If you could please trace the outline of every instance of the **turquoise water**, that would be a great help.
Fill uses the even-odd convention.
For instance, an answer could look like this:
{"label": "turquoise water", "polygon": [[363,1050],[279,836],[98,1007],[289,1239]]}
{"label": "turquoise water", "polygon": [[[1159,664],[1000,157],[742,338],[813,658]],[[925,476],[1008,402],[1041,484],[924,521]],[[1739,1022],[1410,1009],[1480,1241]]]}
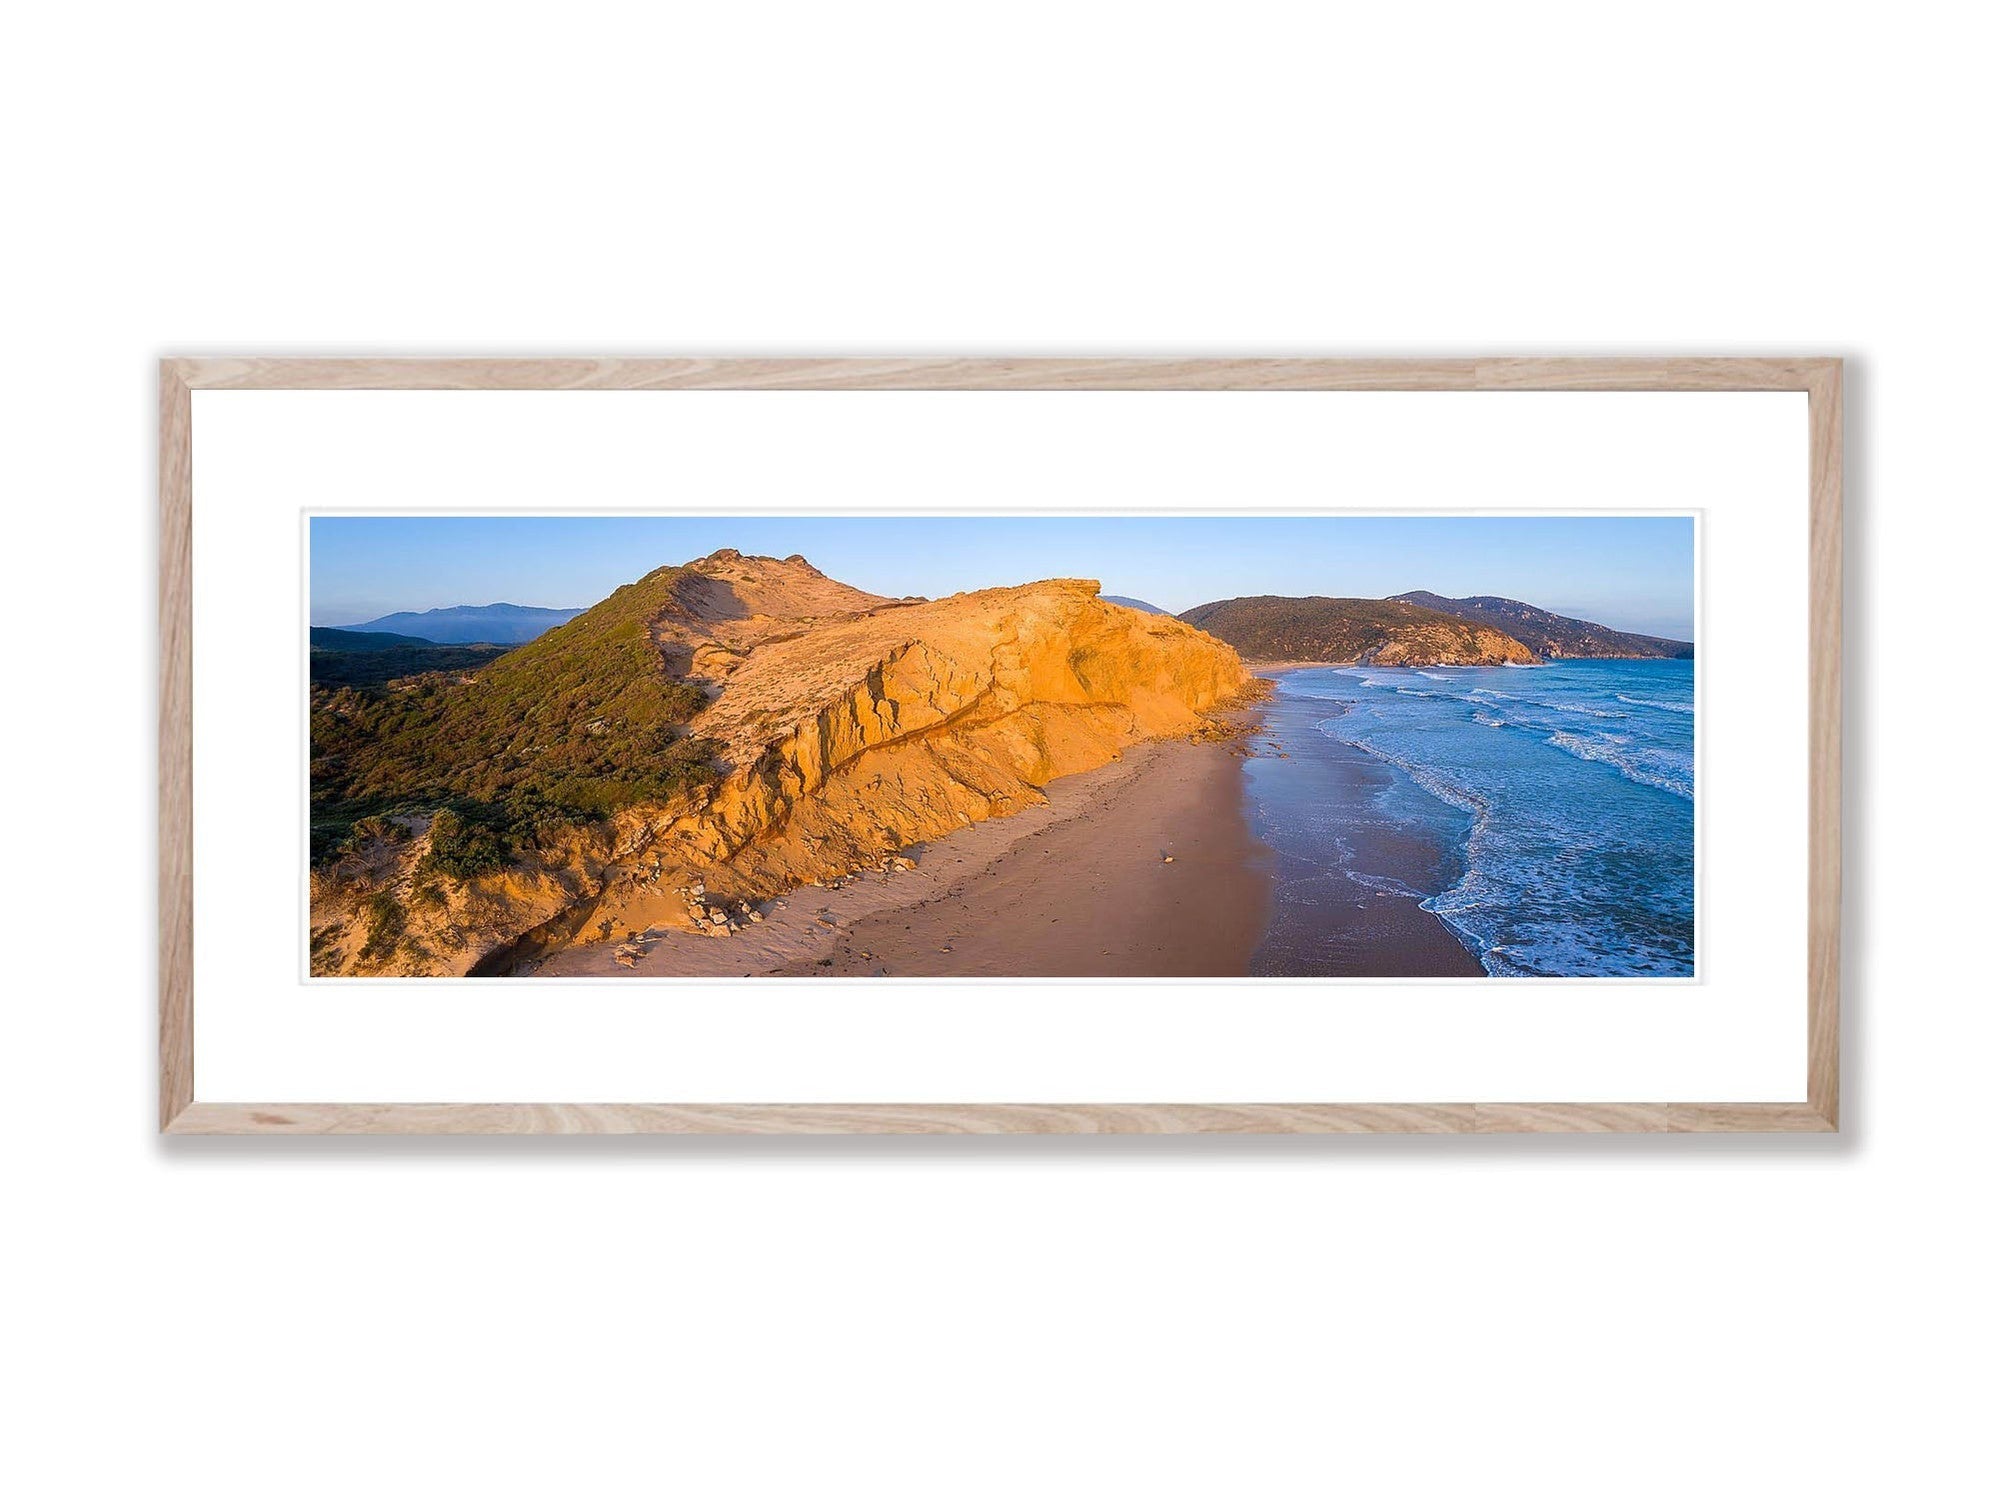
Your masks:
{"label": "turquoise water", "polygon": [[1490,974],[1508,976],[1690,976],[1694,970],[1694,663],[1690,661],[1577,661],[1522,668],[1310,668],[1278,678],[1279,699],[1296,706],[1329,705],[1316,731],[1367,752],[1408,780],[1392,805],[1422,833],[1458,851],[1448,886],[1426,893],[1421,905],[1444,919]]}

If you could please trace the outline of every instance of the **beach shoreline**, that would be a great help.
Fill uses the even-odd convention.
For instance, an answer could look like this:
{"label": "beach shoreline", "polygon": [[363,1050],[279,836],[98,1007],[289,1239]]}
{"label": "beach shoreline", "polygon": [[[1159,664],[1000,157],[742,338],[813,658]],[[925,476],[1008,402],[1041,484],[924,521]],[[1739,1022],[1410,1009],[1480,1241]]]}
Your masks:
{"label": "beach shoreline", "polygon": [[[806,885],[769,904],[762,921],[726,938],[671,931],[649,936],[635,965],[619,965],[612,942],[572,946],[534,967],[534,977],[1220,977],[1245,975],[1267,922],[1272,858],[1250,831],[1237,740],[1175,737],[1137,744],[1110,764],[1050,783],[1045,803],[970,827],[913,851],[914,869],[856,874],[833,888]],[[1239,729],[1254,722],[1253,711],[1233,716]]]}
{"label": "beach shoreline", "polygon": [[1345,714],[1349,704],[1333,699],[1295,700],[1279,694],[1265,703],[1254,757],[1244,763],[1253,830],[1275,859],[1276,879],[1269,921],[1250,968],[1258,976],[1357,978],[1475,978],[1487,976],[1483,964],[1443,917],[1425,908],[1424,901],[1453,884],[1462,874],[1462,842],[1435,840],[1387,808],[1399,772],[1366,751],[1320,732],[1317,725]]}

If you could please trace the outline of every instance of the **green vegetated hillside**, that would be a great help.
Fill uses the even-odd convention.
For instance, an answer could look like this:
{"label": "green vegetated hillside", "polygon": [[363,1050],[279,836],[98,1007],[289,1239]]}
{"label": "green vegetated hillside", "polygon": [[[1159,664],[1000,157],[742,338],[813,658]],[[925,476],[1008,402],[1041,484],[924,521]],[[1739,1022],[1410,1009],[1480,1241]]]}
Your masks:
{"label": "green vegetated hillside", "polygon": [[1224,641],[1250,661],[1318,661],[1393,666],[1530,664],[1538,659],[1531,650],[1505,632],[1398,600],[1255,596],[1202,604],[1178,617]]}
{"label": "green vegetated hillside", "polygon": [[[385,687],[400,679],[436,672],[463,674],[479,670],[513,647],[502,645],[447,646],[424,643],[348,649],[315,647],[309,655],[310,681],[315,686]],[[407,637],[383,636],[393,642]]]}
{"label": "green vegetated hillside", "polygon": [[1690,659],[1695,653],[1691,642],[1615,630],[1591,621],[1561,615],[1517,600],[1494,596],[1444,597],[1423,590],[1394,596],[1399,600],[1502,630],[1547,658],[1597,658]]}
{"label": "green vegetated hillside", "polygon": [[713,746],[687,736],[684,726],[707,702],[700,688],[671,676],[651,636],[651,625],[670,601],[678,567],[657,569],[567,623],[497,657],[471,675],[441,670],[383,685],[316,682],[311,691],[311,777],[313,856],[318,861],[346,848],[358,821],[397,811],[451,810],[434,832],[433,854],[445,872],[464,877],[502,866],[539,829],[587,821],[633,803],[662,800],[714,779]]}
{"label": "green vegetated hillside", "polygon": [[309,628],[309,644],[313,651],[345,652],[370,651],[432,647],[438,643],[429,639],[386,632],[371,632],[317,626]]}

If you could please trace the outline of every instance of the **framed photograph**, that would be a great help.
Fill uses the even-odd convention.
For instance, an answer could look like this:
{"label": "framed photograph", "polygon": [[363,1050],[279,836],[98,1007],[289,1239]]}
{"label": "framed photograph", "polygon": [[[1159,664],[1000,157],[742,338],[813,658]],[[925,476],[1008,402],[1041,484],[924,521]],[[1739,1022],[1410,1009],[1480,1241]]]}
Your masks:
{"label": "framed photograph", "polygon": [[1840,365],[1836,359],[574,360],[184,358],[161,365],[161,1128],[172,1133],[1829,1131],[1839,1127]]}

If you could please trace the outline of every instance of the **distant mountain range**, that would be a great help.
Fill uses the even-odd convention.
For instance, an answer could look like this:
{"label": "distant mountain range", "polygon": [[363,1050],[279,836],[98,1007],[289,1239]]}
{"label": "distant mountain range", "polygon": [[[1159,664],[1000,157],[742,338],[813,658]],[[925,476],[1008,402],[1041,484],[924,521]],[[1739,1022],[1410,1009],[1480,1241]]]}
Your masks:
{"label": "distant mountain range", "polygon": [[556,609],[498,603],[481,606],[455,606],[418,612],[397,612],[363,623],[342,627],[346,633],[396,633],[413,637],[421,643],[446,644],[492,643],[517,644],[528,642],[582,614],[582,609]]}
{"label": "distant mountain range", "polygon": [[1394,596],[1399,600],[1500,630],[1512,636],[1540,656],[1551,659],[1596,658],[1689,659],[1695,654],[1692,642],[1618,631],[1594,622],[1563,616],[1516,600],[1493,596],[1451,598],[1424,591],[1414,591]]}
{"label": "distant mountain range", "polygon": [[1131,597],[1108,595],[1099,595],[1104,602],[1131,608],[1143,613],[1166,616],[1170,612],[1146,601]]}

